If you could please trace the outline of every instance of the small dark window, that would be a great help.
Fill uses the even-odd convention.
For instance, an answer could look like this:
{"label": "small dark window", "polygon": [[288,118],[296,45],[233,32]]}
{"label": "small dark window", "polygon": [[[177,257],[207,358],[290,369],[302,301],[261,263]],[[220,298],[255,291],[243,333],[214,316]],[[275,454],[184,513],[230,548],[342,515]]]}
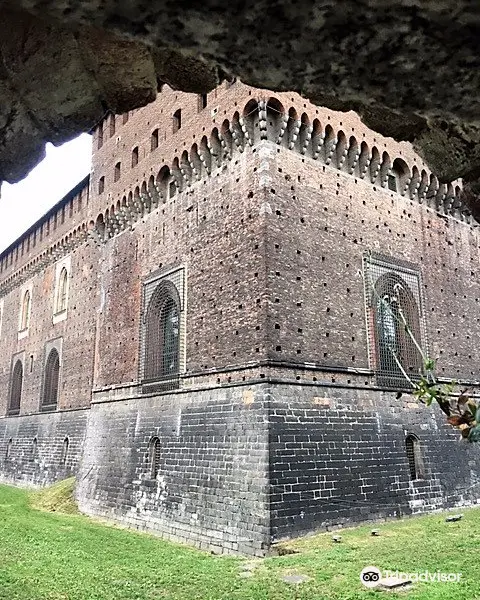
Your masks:
{"label": "small dark window", "polygon": [[97,147],[98,149],[102,148],[103,144],[103,134],[104,136],[103,129],[103,123],[104,122],[100,123],[97,129]]}
{"label": "small dark window", "polygon": [[45,368],[42,401],[42,410],[55,410],[57,407],[59,382],[60,366],[59,355],[56,349],[54,347],[50,352],[48,356]]}
{"label": "small dark window", "polygon": [[112,114],[110,117],[109,133],[111,138],[114,134],[115,136],[116,124],[116,120],[115,115]]}
{"label": "small dark window", "polygon": [[101,177],[100,178],[98,184],[98,194],[102,194],[104,192],[105,186],[105,177],[103,176]]}
{"label": "small dark window", "polygon": [[5,455],[6,460],[7,459],[11,457],[11,455],[13,444],[13,440],[14,439],[10,438],[7,444]]}
{"label": "small dark window", "polygon": [[207,107],[208,99],[207,94],[199,94],[198,97],[198,110],[199,112]]}
{"label": "small dark window", "polygon": [[136,166],[138,166],[137,165],[139,161],[139,149],[140,148],[136,147],[132,150],[132,168]]}
{"label": "small dark window", "polygon": [[423,462],[421,454],[419,439],[413,434],[407,435],[405,440],[407,457],[409,466],[410,476],[412,480],[424,479],[425,475]]}
{"label": "small dark window", "polygon": [[69,445],[69,439],[70,438],[66,437],[63,442],[61,455],[60,459],[60,463],[61,465],[65,465],[68,457]]}
{"label": "small dark window", "polygon": [[159,144],[159,131],[160,130],[156,129],[152,132],[151,137],[151,151],[153,151],[158,148]]}
{"label": "small dark window", "polygon": [[176,193],[177,189],[175,183],[172,178],[169,184],[169,197],[170,199],[174,197]]}
{"label": "small dark window", "polygon": [[119,181],[121,174],[121,163],[119,162],[117,162],[114,169],[114,182],[115,182]]}
{"label": "small dark window", "polygon": [[152,479],[156,479],[158,475],[160,469],[161,449],[160,439],[157,437],[153,437],[150,442],[149,447],[149,454],[150,474]]}
{"label": "small dark window", "polygon": [[37,438],[34,438],[32,444],[31,450],[31,454],[30,458],[32,462],[33,461],[36,459],[38,451],[38,443]]}
{"label": "small dark window", "polygon": [[388,177],[388,189],[394,192],[397,192],[397,178],[395,174],[389,174]]}
{"label": "small dark window", "polygon": [[173,115],[173,133],[177,132],[181,127],[182,126],[181,113],[181,109],[178,109]]}

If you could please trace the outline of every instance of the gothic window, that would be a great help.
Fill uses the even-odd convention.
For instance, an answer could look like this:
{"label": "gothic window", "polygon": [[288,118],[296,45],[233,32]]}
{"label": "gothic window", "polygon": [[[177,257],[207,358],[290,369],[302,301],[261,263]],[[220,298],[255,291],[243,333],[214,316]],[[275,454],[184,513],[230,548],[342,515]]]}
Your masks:
{"label": "gothic window", "polygon": [[68,272],[65,266],[61,270],[58,281],[57,286],[55,313],[61,313],[67,309],[68,291]]}
{"label": "gothic window", "polygon": [[145,347],[144,379],[148,381],[173,378],[179,375],[180,329],[180,305],[177,291],[173,285],[168,282],[162,282],[157,287],[149,303],[146,314]]}
{"label": "gothic window", "polygon": [[149,455],[150,475],[152,479],[156,479],[158,475],[160,469],[161,449],[160,439],[157,437],[153,437],[150,442],[149,447]]}
{"label": "gothic window", "polygon": [[58,352],[54,347],[49,353],[46,363],[44,375],[44,379],[42,399],[41,406],[42,410],[54,410],[57,408],[59,383],[60,365],[60,361]]}
{"label": "gothic window", "polygon": [[20,322],[20,332],[28,329],[30,317],[31,307],[31,294],[30,290],[26,290],[23,296],[22,300]]}
{"label": "gothic window", "polygon": [[408,434],[405,439],[406,452],[408,461],[410,476],[411,480],[424,479],[425,475],[424,466],[421,452],[419,439],[414,434]]}
{"label": "gothic window", "polygon": [[11,380],[10,395],[9,399],[8,412],[9,415],[15,415],[19,414],[20,410],[20,406],[22,393],[23,381],[23,365],[21,360],[17,359],[15,363]]}

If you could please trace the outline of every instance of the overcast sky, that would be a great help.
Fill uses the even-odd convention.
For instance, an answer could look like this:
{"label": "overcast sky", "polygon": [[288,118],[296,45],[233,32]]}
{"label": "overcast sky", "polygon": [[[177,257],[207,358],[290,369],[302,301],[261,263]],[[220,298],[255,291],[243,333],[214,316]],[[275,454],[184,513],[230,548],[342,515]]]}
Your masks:
{"label": "overcast sky", "polygon": [[74,187],[81,180],[90,172],[91,148],[91,136],[84,134],[79,137],[57,148],[48,143],[46,150],[46,158],[23,180],[17,184],[11,185],[4,183],[1,188],[0,209],[0,253],[8,246]]}

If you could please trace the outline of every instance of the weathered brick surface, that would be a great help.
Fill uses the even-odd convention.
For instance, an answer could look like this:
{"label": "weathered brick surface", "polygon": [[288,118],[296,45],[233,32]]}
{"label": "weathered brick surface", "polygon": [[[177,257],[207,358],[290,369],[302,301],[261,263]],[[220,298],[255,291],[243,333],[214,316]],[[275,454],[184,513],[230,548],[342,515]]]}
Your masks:
{"label": "weathered brick surface", "polygon": [[[286,538],[315,529],[333,528],[354,522],[380,519],[477,501],[478,495],[478,448],[462,443],[455,432],[445,424],[442,412],[418,405],[414,408],[410,398],[403,401],[396,400],[392,394],[374,391],[334,388],[307,388],[297,385],[272,385],[269,408],[270,490],[272,539]],[[425,478],[411,481],[405,449],[405,438],[408,432],[418,436],[425,465]]]}
{"label": "weathered brick surface", "polygon": [[[137,528],[152,531],[171,539],[193,543],[201,548],[218,552],[240,552],[263,555],[269,544],[268,481],[268,428],[262,388],[241,388],[237,387],[132,399],[112,404],[93,404],[88,420],[87,435],[77,491],[80,507],[86,512],[119,520]],[[159,476],[155,480],[151,477],[148,446],[152,436],[158,436],[161,443],[161,459]]]}
{"label": "weathered brick surface", "polygon": [[[0,481],[17,485],[38,486],[44,486],[77,473],[80,460],[83,452],[87,415],[87,410],[75,410],[46,414],[40,414],[9,418],[0,420]],[[68,451],[65,458],[62,454],[66,437],[68,440]],[[35,438],[37,443],[35,454],[33,451]]]}

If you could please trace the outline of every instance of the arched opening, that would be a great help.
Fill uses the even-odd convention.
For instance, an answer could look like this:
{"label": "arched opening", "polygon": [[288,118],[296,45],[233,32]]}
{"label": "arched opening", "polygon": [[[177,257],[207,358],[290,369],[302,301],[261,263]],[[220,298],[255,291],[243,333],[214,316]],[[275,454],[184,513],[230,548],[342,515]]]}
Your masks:
{"label": "arched opening", "polygon": [[58,352],[54,347],[49,353],[45,366],[43,390],[41,408],[43,410],[54,410],[57,408],[58,400],[59,378],[60,370],[60,361]]}
{"label": "arched opening", "polygon": [[387,179],[387,187],[391,192],[395,192],[403,196],[407,190],[410,183],[410,171],[406,162],[400,158],[396,158],[393,162],[393,164]]}
{"label": "arched opening", "polygon": [[23,366],[22,362],[19,358],[13,368],[12,380],[10,387],[10,396],[8,406],[8,415],[18,415],[20,411],[20,402],[22,397],[23,377]]}
{"label": "arched opening", "polygon": [[406,452],[411,480],[425,479],[425,469],[419,441],[418,437],[413,434],[408,434],[405,439]]}
{"label": "arched opening", "polygon": [[266,107],[267,123],[268,139],[277,143],[280,143],[285,131],[287,120],[284,107],[278,99],[272,97],[268,101]]}
{"label": "arched opening", "polygon": [[26,290],[23,296],[21,308],[20,329],[22,331],[28,329],[29,325],[31,309],[31,294],[30,290]]}
{"label": "arched opening", "polygon": [[65,437],[64,441],[63,441],[61,454],[60,459],[60,463],[61,465],[65,465],[67,461],[69,449],[70,442],[68,437]]}
{"label": "arched opening", "polygon": [[144,378],[147,382],[158,380],[178,377],[180,364],[180,300],[176,287],[169,282],[162,282],[156,288],[149,303],[146,315],[144,366]]}
{"label": "arched opening", "polygon": [[66,268],[67,267],[63,267],[60,273],[57,286],[56,307],[55,313],[61,313],[67,309],[68,291],[68,272]]}
{"label": "arched opening", "polygon": [[169,197],[169,190],[170,184],[172,179],[170,170],[168,166],[164,165],[160,170],[157,176],[156,187],[158,191],[159,195],[163,202],[167,201]]}
{"label": "arched opening", "polygon": [[419,308],[412,292],[404,280],[395,273],[391,272],[383,275],[375,283],[372,301],[374,313],[375,344],[376,350],[377,369],[384,384],[407,384],[407,379],[418,376],[422,368],[422,357],[416,344],[421,347],[422,341]]}
{"label": "arched opening", "polygon": [[149,455],[150,475],[152,479],[156,479],[158,475],[160,470],[161,452],[161,446],[160,439],[155,436],[150,440],[149,447]]}
{"label": "arched opening", "polygon": [[346,136],[345,136],[344,132],[340,130],[337,135],[336,154],[336,165],[338,169],[343,169],[346,159],[348,151],[347,142]]}
{"label": "arched opening", "polygon": [[173,133],[175,133],[181,128],[182,124],[182,116],[181,109],[178,109],[174,112],[172,122],[173,120]]}
{"label": "arched opening", "polygon": [[157,149],[159,145],[159,130],[158,128],[151,132],[151,137],[150,141],[151,145],[151,151],[153,151]]}

